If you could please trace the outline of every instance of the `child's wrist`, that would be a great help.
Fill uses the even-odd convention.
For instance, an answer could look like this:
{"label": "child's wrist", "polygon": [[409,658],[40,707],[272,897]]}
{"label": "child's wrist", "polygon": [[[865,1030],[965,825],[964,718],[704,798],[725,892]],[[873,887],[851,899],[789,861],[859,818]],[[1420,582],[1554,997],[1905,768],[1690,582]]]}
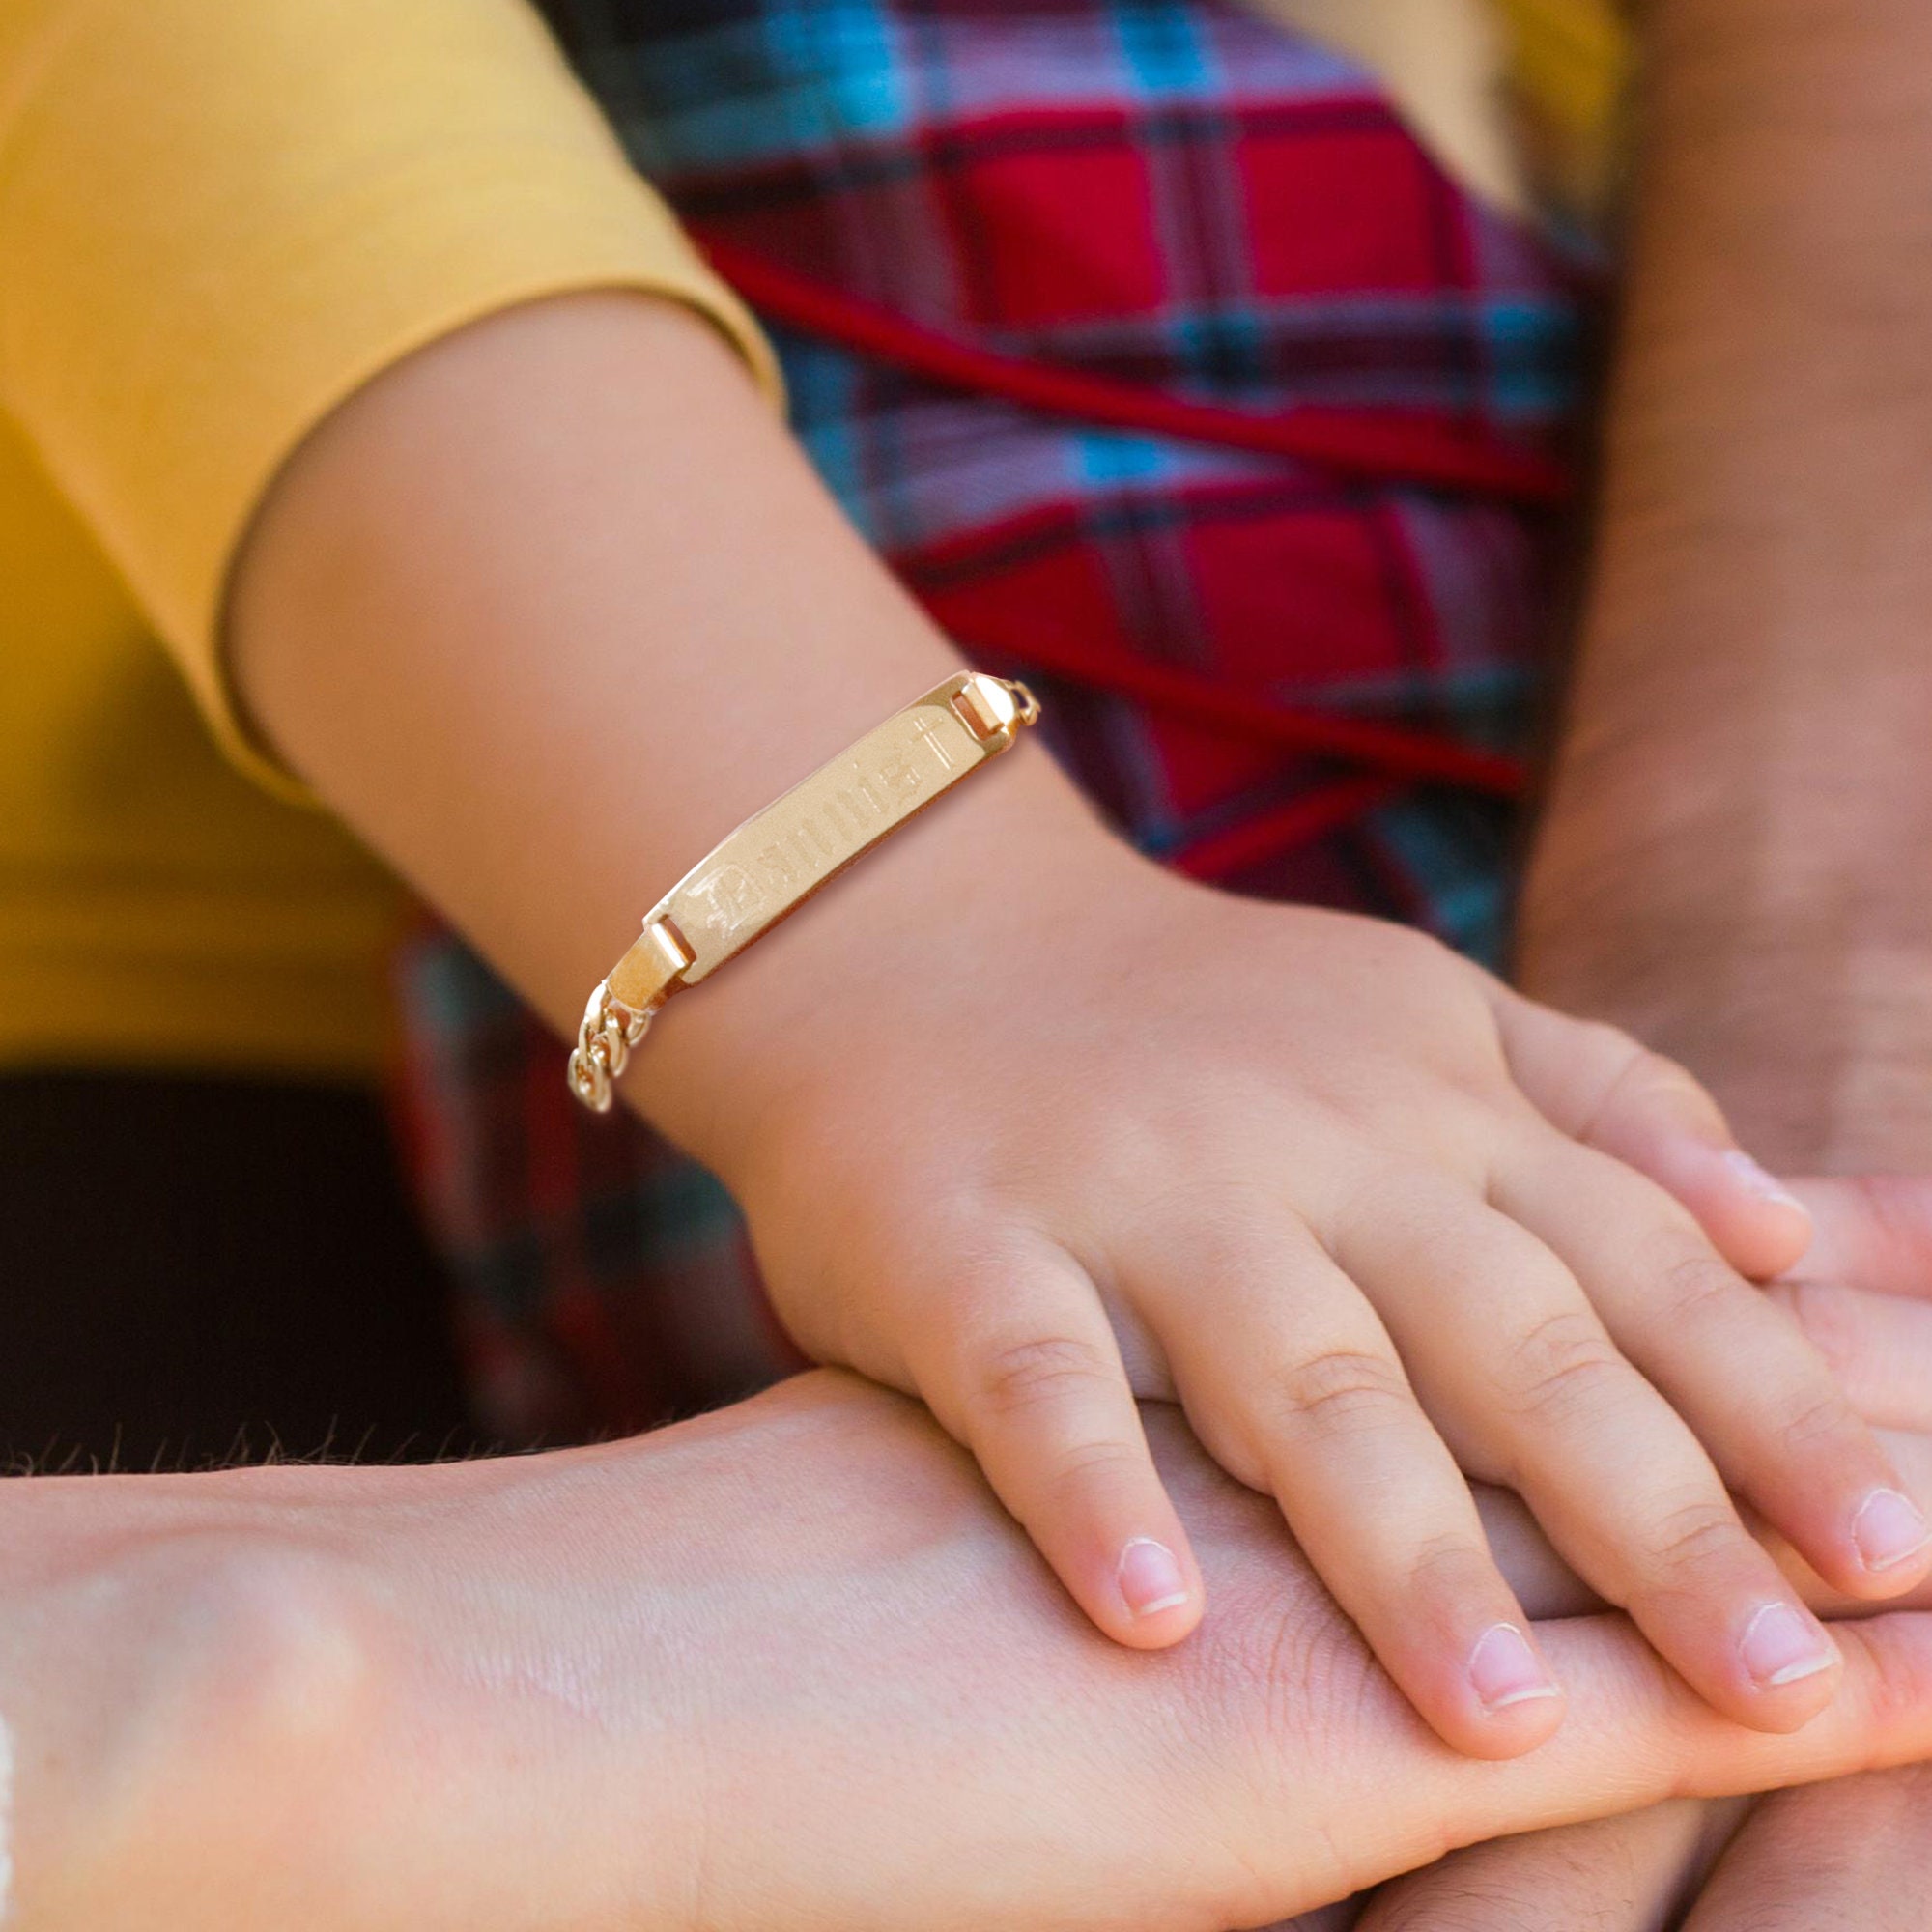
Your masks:
{"label": "child's wrist", "polygon": [[811,1094],[868,1042],[938,1023],[949,1009],[978,1027],[989,980],[1023,980],[1025,958],[1079,909],[1153,874],[1152,868],[1101,826],[1037,746],[1022,745],[986,774],[884,842],[776,931],[665,1010],[621,1084],[626,1100],[729,1179],[780,1120],[810,1110]]}

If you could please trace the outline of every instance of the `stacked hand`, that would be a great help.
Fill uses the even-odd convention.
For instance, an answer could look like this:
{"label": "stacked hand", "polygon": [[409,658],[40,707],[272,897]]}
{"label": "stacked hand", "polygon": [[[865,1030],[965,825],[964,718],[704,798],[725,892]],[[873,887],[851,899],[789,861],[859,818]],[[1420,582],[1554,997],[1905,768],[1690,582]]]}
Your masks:
{"label": "stacked hand", "polygon": [[[1619,1616],[1572,1614],[1584,1601],[1520,1510],[1489,1497],[1498,1549],[1526,1601],[1563,1613],[1538,1634],[1572,1690],[1566,1725],[1532,1760],[1485,1765],[1452,1752],[1419,1723],[1291,1544],[1271,1506],[1219,1473],[1170,1410],[1151,1410],[1151,1440],[1213,1587],[1215,1609],[1189,1643],[1151,1657],[1109,1644],[1077,1614],[963,1455],[914,1403],[825,1372],[704,1421],[605,1448],[420,1470],[267,1469],[212,1476],[45,1480],[10,1486],[0,1702],[14,1728],[17,1925],[220,1932],[295,1923],[328,1932],[526,1932],[608,1922],[643,1932],[1135,1927],[1199,1932],[1267,1923],[1480,1841],[1658,1804],[1908,1761],[1932,1752],[1932,1620],[1909,1612],[1840,1626],[1845,1681],[1828,1712],[1787,1738],[1738,1727],[1696,1699]],[[1927,1443],[1899,1441],[1906,1465],[1932,1476]]]}
{"label": "stacked hand", "polygon": [[[1423,936],[1371,921],[1236,900],[1163,876],[1094,839],[1058,860],[1044,838],[970,951],[934,953],[936,925],[867,880],[818,926],[801,927],[780,972],[686,1002],[688,1028],[767,1029],[773,1065],[755,1131],[724,1153],[781,1314],[808,1351],[921,1396],[980,1466],[1097,1627],[1130,1645],[1164,1646],[1192,1630],[1205,1602],[1198,1571],[1142,1436],[1134,1397],[1179,1399],[1208,1452],[1240,1482],[1275,1497],[1306,1555],[1419,1713],[1459,1750],[1496,1758],[1530,1748],[1559,1727],[1559,1680],[1528,1641],[1525,1612],[1489,1556],[1463,1472],[1521,1493],[1555,1548],[1717,1711],[1768,1731],[1795,1728],[1827,1705],[1835,1686],[1833,1647],[1747,1532],[1730,1498],[1742,1495],[1840,1593],[1869,1601],[1899,1595],[1927,1573],[1926,1523],[1805,1336],[1751,1284],[1800,1255],[1811,1233],[1802,1209],[1737,1151],[1714,1104],[1686,1073],[1617,1033],[1537,1007]],[[818,988],[808,1023],[784,1017],[789,983]]]}
{"label": "stacked hand", "polygon": [[[1321,1925],[1354,1923],[1358,1932],[1491,1932],[1494,1926],[1639,1932],[1681,1921],[1688,1932],[1805,1932],[1843,1924],[1866,1932],[1919,1932],[1932,1864],[1932,1772],[1917,1767],[1774,1795],[1751,1807],[1675,1802],[1621,1818],[1469,1847],[1354,1906],[1320,1918]],[[1819,1238],[1804,1263],[1772,1291],[1838,1370],[1860,1409],[1888,1434],[1904,1466],[1932,1476],[1932,1191],[1919,1182],[1806,1182],[1800,1189],[1817,1217]],[[1536,1615],[1566,1614],[1584,1606],[1574,1582],[1546,1572],[1520,1585]],[[1520,1518],[1501,1548],[1513,1576],[1528,1553]],[[1785,1552],[1794,1577],[1804,1570]]]}
{"label": "stacked hand", "polygon": [[[1560,1724],[1559,1689],[1482,1540],[1464,1474],[1518,1488],[1563,1553],[1716,1710],[1768,1730],[1803,1724],[1835,1690],[1834,1650],[1743,1529],[1730,1495],[1746,1496],[1841,1591],[1878,1601],[1923,1577],[1925,1525],[1820,1360],[1749,1285],[1803,1251],[1804,1217],[1739,1158],[1718,1112],[1689,1077],[1612,1033],[1558,1018],[1417,935],[1371,922],[1233,900],[1156,872],[1104,835],[1037,746],[1021,748],[665,1015],[624,1079],[627,1097],[721,1173],[746,1208],[780,1311],[809,1351],[922,1397],[978,1463],[1096,1627],[1132,1646],[1173,1644],[1203,1613],[1202,1577],[1144,1441],[1133,1397],[1176,1396],[1222,1466],[1276,1499],[1314,1564],[1420,1714],[1462,1751],[1521,1752]],[[312,437],[265,507],[235,577],[234,659],[251,716],[326,798],[568,1026],[635,918],[642,882],[673,878],[737,820],[957,662],[845,526],[710,330],[664,306],[585,297],[491,319],[384,374]],[[557,854],[597,854],[562,890]]]}

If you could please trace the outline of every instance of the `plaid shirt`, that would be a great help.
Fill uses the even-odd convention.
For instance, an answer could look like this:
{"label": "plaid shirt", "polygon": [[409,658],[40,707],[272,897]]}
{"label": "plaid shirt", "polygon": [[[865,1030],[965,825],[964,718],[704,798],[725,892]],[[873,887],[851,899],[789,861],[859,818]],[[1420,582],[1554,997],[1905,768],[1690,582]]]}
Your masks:
{"label": "plaid shirt", "polygon": [[[550,0],[552,22],[636,158],[765,310],[789,380],[795,431],[848,514],[974,659],[1037,684],[1056,754],[1122,832],[1148,852],[1245,892],[1415,921],[1479,956],[1494,956],[1502,914],[1512,768],[1544,635],[1549,452],[1576,408],[1582,268],[1463,196],[1418,148],[1359,68],[1231,4],[1176,0]],[[719,1183],[634,1122],[584,1116],[565,1094],[558,1042],[450,935],[426,931],[402,960],[408,1128],[430,1219],[462,1286],[464,1325],[487,1418],[512,1441],[632,1427],[741,1394],[797,1363],[759,1293],[741,1220]],[[1072,382],[1061,411],[1031,404],[1028,371]]]}

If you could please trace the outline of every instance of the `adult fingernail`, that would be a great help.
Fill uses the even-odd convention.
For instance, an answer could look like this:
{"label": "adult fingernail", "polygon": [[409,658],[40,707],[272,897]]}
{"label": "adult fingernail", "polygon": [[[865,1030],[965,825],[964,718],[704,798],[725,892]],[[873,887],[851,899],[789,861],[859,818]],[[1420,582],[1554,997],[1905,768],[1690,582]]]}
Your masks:
{"label": "adult fingernail", "polygon": [[1895,1567],[1922,1551],[1932,1537],[1924,1516],[1907,1496],[1890,1489],[1878,1489],[1866,1498],[1855,1519],[1853,1536],[1865,1569],[1876,1572]]}
{"label": "adult fingernail", "polygon": [[1741,1186],[1755,1198],[1794,1208],[1808,1216],[1808,1210],[1794,1193],[1743,1150],[1729,1150],[1722,1156],[1724,1164]]}
{"label": "adult fingernail", "polygon": [[1191,1593],[1177,1558],[1166,1546],[1151,1538],[1140,1537],[1130,1540],[1123,1549],[1118,1569],[1118,1584],[1124,1602],[1136,1617],[1146,1617],[1186,1603]]}
{"label": "adult fingernail", "polygon": [[1837,1660],[1837,1652],[1819,1623],[1786,1602],[1762,1605],[1747,1624],[1739,1645],[1747,1669],[1759,1689],[1780,1688],[1829,1669]]}
{"label": "adult fingernail", "polygon": [[1482,1634],[1472,1650],[1467,1670],[1469,1681],[1485,1710],[1494,1713],[1530,1700],[1551,1698],[1559,1694],[1556,1686],[1521,1631],[1511,1623],[1496,1623]]}

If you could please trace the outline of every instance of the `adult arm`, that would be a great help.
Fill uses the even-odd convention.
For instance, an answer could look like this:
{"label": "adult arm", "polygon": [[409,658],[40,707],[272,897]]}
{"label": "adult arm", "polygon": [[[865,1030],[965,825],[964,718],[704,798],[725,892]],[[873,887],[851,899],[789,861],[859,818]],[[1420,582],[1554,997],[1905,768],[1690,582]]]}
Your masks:
{"label": "adult arm", "polygon": [[1521,913],[1520,980],[1532,994],[1617,1019],[1703,1076],[1761,1155],[1795,1171],[1932,1168],[1932,1113],[1918,1103],[1932,1074],[1932,763],[1923,751],[1932,709],[1932,547],[1923,539],[1932,477],[1932,230],[1920,185],[1932,165],[1932,14],[1913,0],[1658,0],[1649,10],[1642,106],[1643,156],[1627,316],[1609,422],[1601,533],[1569,713]]}
{"label": "adult arm", "polygon": [[966,1458],[916,1405],[835,1373],[816,1373],[735,1409],[637,1440],[548,1456],[412,1469],[270,1468],[204,1476],[17,1480],[0,1488],[9,1561],[0,1585],[0,1707],[12,1730],[13,1917],[20,1932],[125,1924],[155,1932],[461,1927],[495,1932],[610,1922],[659,1932],[918,1925],[941,1932],[1123,1924],[1204,1932],[1272,1921],[1472,1841],[1684,1796],[1823,1776],[1932,1752],[1932,1618],[1909,1611],[1842,1627],[1846,1683],[1829,1712],[1793,1737],[1745,1731],[1705,1709],[1619,1617],[1571,1617],[1541,1632],[1573,1687],[1567,1725],[1530,1760],[1486,1765],[1454,1754],[1420,1724],[1293,1548],[1271,1508],[1214,1469],[1170,1410],[1151,1418],[1162,1467],[1187,1514],[1219,1607],[1191,1643],[1150,1657],[1108,1644],[1078,1615]]}

